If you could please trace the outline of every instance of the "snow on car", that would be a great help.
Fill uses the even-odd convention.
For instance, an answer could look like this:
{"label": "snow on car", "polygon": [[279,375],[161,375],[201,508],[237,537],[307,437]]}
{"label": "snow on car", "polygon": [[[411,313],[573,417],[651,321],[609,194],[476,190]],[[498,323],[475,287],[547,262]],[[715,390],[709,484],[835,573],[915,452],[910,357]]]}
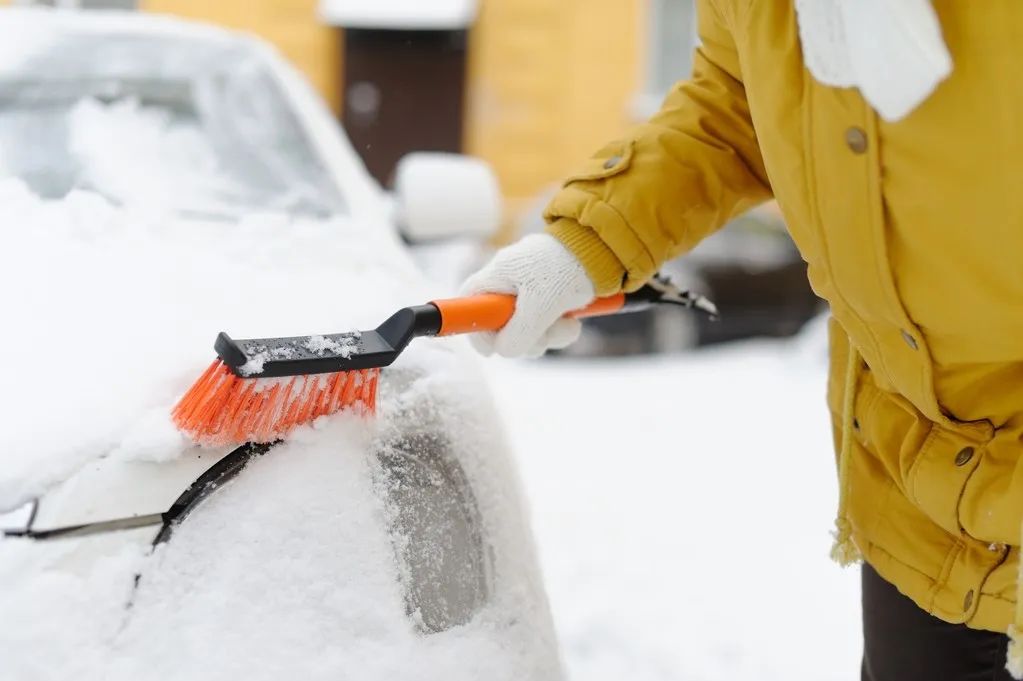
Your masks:
{"label": "snow on car", "polygon": [[476,199],[492,191],[484,183],[469,193],[446,222],[432,205],[426,218],[410,214],[428,196],[449,194],[436,175],[405,205],[374,185],[324,106],[277,54],[257,39],[205,26],[139,15],[3,10],[0,14],[0,281],[4,296],[4,446],[0,454],[0,507],[4,529],[37,532],[97,521],[156,518],[157,525],[58,539],[0,539],[0,679],[340,679],[551,679],[560,677],[560,663],[514,464],[483,378],[461,341],[429,340],[411,346],[381,380],[377,417],[348,413],[318,420],[275,447],[199,450],[174,431],[167,412],[212,358],[212,338],[222,329],[243,337],[327,333],[374,326],[399,307],[426,301],[432,293],[396,235],[395,219],[435,225],[493,213]]}

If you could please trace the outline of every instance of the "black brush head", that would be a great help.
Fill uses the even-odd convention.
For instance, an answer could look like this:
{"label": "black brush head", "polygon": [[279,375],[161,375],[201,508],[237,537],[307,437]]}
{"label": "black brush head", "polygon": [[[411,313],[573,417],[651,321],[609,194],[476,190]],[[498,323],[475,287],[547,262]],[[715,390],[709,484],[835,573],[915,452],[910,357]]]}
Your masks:
{"label": "black brush head", "polygon": [[218,336],[214,347],[218,355],[235,375],[245,378],[269,378],[339,372],[387,366],[393,362],[399,353],[376,330],[361,332],[307,336],[235,340],[222,331]]}
{"label": "black brush head", "polygon": [[218,336],[214,348],[220,358],[235,375],[244,378],[271,378],[351,371],[390,366],[413,337],[438,333],[440,326],[440,313],[434,305],[426,305],[401,309],[375,330],[306,336],[235,340],[222,331]]}

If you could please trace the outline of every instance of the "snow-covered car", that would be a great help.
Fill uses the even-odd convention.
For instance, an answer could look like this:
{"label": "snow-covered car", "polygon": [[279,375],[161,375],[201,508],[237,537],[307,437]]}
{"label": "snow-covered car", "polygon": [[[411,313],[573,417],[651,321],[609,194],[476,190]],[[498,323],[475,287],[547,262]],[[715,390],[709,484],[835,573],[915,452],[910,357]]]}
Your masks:
{"label": "snow-covered car", "polygon": [[168,414],[176,400],[210,361],[217,331],[252,337],[372,328],[396,309],[436,297],[403,244],[396,223],[432,235],[492,219],[493,190],[477,163],[433,156],[410,161],[394,198],[373,183],[324,105],[278,54],[255,37],[153,16],[61,11],[0,10],[0,280],[5,325],[0,484],[0,525],[9,535],[0,540],[0,679],[525,679],[559,679],[559,657],[514,463],[479,367],[461,340],[429,339],[412,344],[381,379],[376,414],[350,413],[322,418],[276,445],[201,450],[175,431]]}

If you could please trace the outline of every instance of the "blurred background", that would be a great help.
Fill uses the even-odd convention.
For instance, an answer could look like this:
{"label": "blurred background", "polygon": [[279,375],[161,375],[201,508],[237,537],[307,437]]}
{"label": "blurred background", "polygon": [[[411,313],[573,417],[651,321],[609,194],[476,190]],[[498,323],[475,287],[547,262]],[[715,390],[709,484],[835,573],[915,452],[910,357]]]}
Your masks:
{"label": "blurred background", "polygon": [[398,159],[407,152],[421,150],[463,152],[486,159],[496,171],[506,200],[508,225],[544,190],[603,143],[653,111],[672,82],[688,72],[693,36],[693,8],[688,0],[430,0],[220,0],[58,0],[34,2],[3,0],[2,4],[129,10],[169,14],[253,32],[274,45],[309,79],[340,120],[373,175],[386,185]]}

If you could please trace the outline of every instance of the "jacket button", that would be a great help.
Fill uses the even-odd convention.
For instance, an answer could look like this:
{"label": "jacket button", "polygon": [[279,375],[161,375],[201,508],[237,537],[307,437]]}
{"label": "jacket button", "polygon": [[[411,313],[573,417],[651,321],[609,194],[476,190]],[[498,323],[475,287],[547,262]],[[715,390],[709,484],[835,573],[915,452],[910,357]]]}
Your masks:
{"label": "jacket button", "polygon": [[845,141],[850,150],[857,154],[862,154],[866,152],[868,145],[868,139],[865,131],[859,127],[854,126],[847,129],[845,135]]}
{"label": "jacket button", "polygon": [[916,340],[910,333],[905,330],[900,330],[900,333],[905,343],[913,350],[917,350],[919,346]]}
{"label": "jacket button", "polygon": [[966,594],[964,598],[963,605],[963,611],[969,611],[973,603],[974,597],[974,592],[971,588]]}
{"label": "jacket button", "polygon": [[956,466],[962,466],[968,463],[972,459],[975,452],[974,447],[966,447],[957,453],[954,461]]}
{"label": "jacket button", "polygon": [[614,155],[606,160],[604,164],[603,163],[603,168],[609,170],[613,168],[618,165],[622,161],[622,157],[618,155]]}

